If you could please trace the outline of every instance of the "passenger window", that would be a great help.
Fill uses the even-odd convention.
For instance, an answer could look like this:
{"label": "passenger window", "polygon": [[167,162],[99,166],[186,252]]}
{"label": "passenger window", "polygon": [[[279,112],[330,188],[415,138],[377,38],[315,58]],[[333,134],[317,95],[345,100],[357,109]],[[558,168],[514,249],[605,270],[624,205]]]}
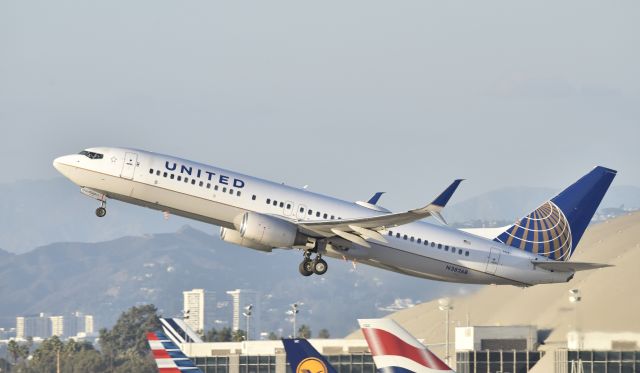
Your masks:
{"label": "passenger window", "polygon": [[469,257],[467,256],[469,256],[469,251],[465,251],[465,256]]}
{"label": "passenger window", "polygon": [[269,197],[267,200],[266,198],[266,203],[269,204],[271,203],[271,201]]}
{"label": "passenger window", "polygon": [[206,188],[209,189],[211,188],[211,184],[209,183],[207,183]]}
{"label": "passenger window", "polygon": [[234,190],[233,189],[229,189],[229,193],[233,195],[234,194]]}
{"label": "passenger window", "polygon": [[323,215],[323,219],[327,219],[328,215],[326,213],[324,214]]}
{"label": "passenger window", "polygon": [[333,215],[331,215],[330,219],[333,220],[335,219],[335,216]]}
{"label": "passenger window", "polygon": [[302,207],[300,207],[299,212],[302,213],[304,212],[304,208]]}
{"label": "passenger window", "polygon": [[191,182],[192,185],[195,185],[196,184],[196,180],[194,179],[192,179]]}
{"label": "passenger window", "polygon": [[149,171],[150,174],[153,174],[154,172],[153,168],[152,170],[151,168]]}
{"label": "passenger window", "polygon": [[450,250],[449,249],[449,246],[447,245],[444,246],[446,251]]}
{"label": "passenger window", "polygon": [[186,182],[187,184],[189,180],[186,176],[184,179],[185,184]]}
{"label": "passenger window", "polygon": [[400,238],[401,234],[400,236],[400,233],[396,233],[396,238]]}
{"label": "passenger window", "polygon": [[241,196],[241,191],[237,191],[236,195],[239,196]]}
{"label": "passenger window", "polygon": [[181,181],[182,178],[179,174],[177,177],[177,181]]}
{"label": "passenger window", "polygon": [[256,195],[252,195],[252,200],[256,200]]}
{"label": "passenger window", "polygon": [[156,173],[157,176],[160,176],[161,172],[160,170],[157,170]]}
{"label": "passenger window", "polygon": [[418,245],[419,244],[423,241],[419,238],[417,240]]}
{"label": "passenger window", "polygon": [[277,204],[278,204],[276,200],[273,201],[273,206],[277,206]]}
{"label": "passenger window", "polygon": [[415,238],[414,240],[414,236],[411,236],[410,241],[413,242],[414,242]]}
{"label": "passenger window", "polygon": [[461,255],[462,255],[463,251],[462,249],[459,249],[458,254]]}
{"label": "passenger window", "polygon": [[316,217],[320,217],[321,213],[320,212],[316,212]]}
{"label": "passenger window", "polygon": [[389,236],[393,236],[393,232],[391,231],[389,231],[388,234]]}
{"label": "passenger window", "polygon": [[199,184],[200,187],[203,187],[204,183],[203,181],[200,181]]}
{"label": "passenger window", "polygon": [[431,242],[431,247],[435,247],[435,243],[433,242]]}
{"label": "passenger window", "polygon": [[311,209],[309,210],[308,211],[308,215],[312,215],[313,211]]}
{"label": "passenger window", "polygon": [[215,184],[214,189],[216,192],[219,188],[219,186],[217,185],[216,186]]}
{"label": "passenger window", "polygon": [[225,193],[227,192],[227,188],[225,187],[224,186],[222,190],[224,194]]}
{"label": "passenger window", "polygon": [[280,202],[279,205],[280,208],[283,208],[284,207],[284,203],[282,202]]}
{"label": "passenger window", "polygon": [[427,240],[424,240],[424,244],[426,247],[429,243]]}
{"label": "passenger window", "polygon": [[292,205],[291,207],[291,204],[287,204],[286,207],[286,209],[291,209]]}
{"label": "passenger window", "polygon": [[170,174],[170,179],[174,179],[175,175],[174,174]]}
{"label": "passenger window", "polygon": [[407,240],[408,238],[409,237],[405,234],[403,237],[404,240]]}

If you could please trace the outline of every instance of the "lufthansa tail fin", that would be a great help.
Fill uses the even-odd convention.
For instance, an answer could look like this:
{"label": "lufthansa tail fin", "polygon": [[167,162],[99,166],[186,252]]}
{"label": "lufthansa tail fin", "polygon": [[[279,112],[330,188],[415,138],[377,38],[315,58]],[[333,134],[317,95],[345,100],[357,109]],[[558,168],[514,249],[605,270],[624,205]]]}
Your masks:
{"label": "lufthansa tail fin", "polygon": [[546,202],[495,238],[494,240],[522,250],[547,257],[556,260],[568,260],[573,253],[589,223],[615,176],[618,171],[598,166],[552,199]]}
{"label": "lufthansa tail fin", "polygon": [[147,333],[147,339],[155,360],[159,373],[203,373],[179,348],[176,344],[171,341],[162,331]]}
{"label": "lufthansa tail fin", "polygon": [[305,339],[282,339],[286,354],[286,358],[290,365],[292,373],[337,373],[332,365]]}
{"label": "lufthansa tail fin", "polygon": [[390,319],[358,319],[359,323],[373,357],[378,373],[404,373],[408,372],[437,373],[454,372],[451,368],[430,351],[414,337],[394,321]]}

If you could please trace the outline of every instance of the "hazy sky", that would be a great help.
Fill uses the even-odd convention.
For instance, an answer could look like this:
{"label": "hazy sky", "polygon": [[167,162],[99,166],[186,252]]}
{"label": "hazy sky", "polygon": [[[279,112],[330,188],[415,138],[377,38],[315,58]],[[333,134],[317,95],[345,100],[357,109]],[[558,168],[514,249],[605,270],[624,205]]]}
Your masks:
{"label": "hazy sky", "polygon": [[390,207],[413,207],[429,200],[455,177],[468,178],[460,193],[464,197],[504,186],[519,185],[562,187],[599,164],[620,170],[616,184],[640,185],[640,2],[636,1],[298,1],[168,1],[0,0],[0,154],[4,162],[0,182],[56,177],[51,161],[54,157],[94,145],[129,146],[173,154],[296,185],[310,184],[311,189],[350,199],[366,198],[377,189],[391,193],[384,198]]}

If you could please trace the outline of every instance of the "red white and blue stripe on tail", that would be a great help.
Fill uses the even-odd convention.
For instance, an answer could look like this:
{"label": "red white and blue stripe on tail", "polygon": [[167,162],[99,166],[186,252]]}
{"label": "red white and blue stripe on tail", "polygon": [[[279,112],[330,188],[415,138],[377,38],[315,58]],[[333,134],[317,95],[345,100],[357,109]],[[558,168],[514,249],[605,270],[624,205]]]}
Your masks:
{"label": "red white and blue stripe on tail", "polygon": [[440,373],[453,372],[453,370],[392,319],[360,319],[358,320],[376,365],[378,372],[391,373],[405,373],[409,372],[432,373]]}
{"label": "red white and blue stripe on tail", "polygon": [[169,339],[163,332],[158,331],[147,333],[147,339],[160,373],[181,373],[185,372],[190,373],[202,373],[202,371],[180,350],[178,346]]}

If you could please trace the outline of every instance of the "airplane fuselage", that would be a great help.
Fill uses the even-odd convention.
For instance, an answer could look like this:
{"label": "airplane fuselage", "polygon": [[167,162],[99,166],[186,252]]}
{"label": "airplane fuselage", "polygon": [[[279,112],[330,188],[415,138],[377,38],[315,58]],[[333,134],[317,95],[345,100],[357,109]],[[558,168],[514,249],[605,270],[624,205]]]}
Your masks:
{"label": "airplane fuselage", "polygon": [[[62,174],[96,198],[111,198],[220,226],[236,235],[239,221],[247,211],[292,222],[338,220],[382,215],[387,212],[374,210],[353,202],[346,201],[227,170],[174,157],[140,150],[119,148],[91,148],[80,154],[67,155],[56,159],[53,164]],[[446,226],[417,221],[381,231],[386,242],[368,239],[369,248],[338,237],[327,238],[319,249],[323,255],[340,259],[346,259],[413,276],[442,281],[475,284],[505,284],[524,286],[546,283],[566,282],[573,276],[573,272],[554,272],[535,267],[531,261],[545,261],[549,259],[479,236]],[[253,245],[255,249],[267,251],[272,249],[263,245]],[[304,243],[292,246],[302,248]]]}

